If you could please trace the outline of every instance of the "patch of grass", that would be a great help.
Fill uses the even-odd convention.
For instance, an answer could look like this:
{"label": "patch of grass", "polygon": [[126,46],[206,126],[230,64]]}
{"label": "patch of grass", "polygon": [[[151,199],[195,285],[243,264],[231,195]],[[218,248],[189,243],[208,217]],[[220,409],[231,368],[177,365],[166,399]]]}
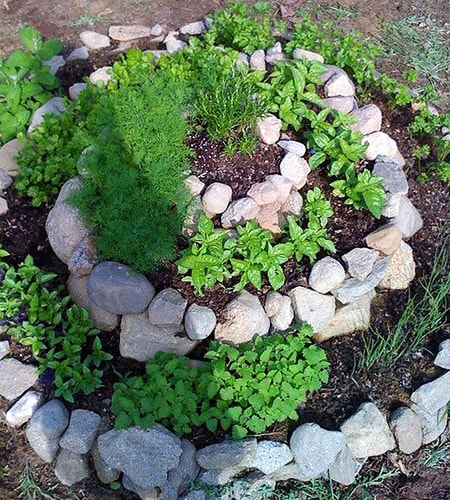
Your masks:
{"label": "patch of grass", "polygon": [[390,369],[404,356],[421,348],[429,336],[449,325],[448,314],[450,310],[450,304],[448,300],[450,289],[449,258],[446,238],[438,248],[435,257],[433,267],[429,274],[420,280],[421,296],[410,296],[404,310],[395,326],[387,325],[385,333],[375,329],[367,336],[363,336],[364,349],[359,359],[355,361],[355,370],[359,372],[370,369],[376,366],[380,371],[386,371]]}
{"label": "patch of grass", "polygon": [[84,8],[81,15],[77,20],[71,21],[67,23],[67,27],[91,26],[99,23],[113,20],[112,16],[98,15],[90,15],[88,8]]}
{"label": "patch of grass", "polygon": [[435,18],[429,15],[422,15],[418,16],[410,16],[394,21],[382,23],[380,39],[386,51],[386,55],[401,59],[406,65],[428,79],[432,85],[446,85],[450,76],[450,47],[447,37],[449,28]]}
{"label": "patch of grass", "polygon": [[28,463],[26,463],[24,468],[20,476],[20,481],[19,485],[16,489],[18,494],[18,498],[25,500],[59,500],[59,497],[56,496],[51,492],[56,488],[54,487],[46,490],[39,484]]}
{"label": "patch of grass", "polygon": [[450,435],[447,431],[438,442],[426,450],[426,457],[424,461],[424,466],[427,468],[441,468],[450,463]]}
{"label": "patch of grass", "polygon": [[8,474],[8,473],[11,469],[10,465],[0,466],[0,479],[1,479]]}
{"label": "patch of grass", "polygon": [[320,8],[332,17],[337,20],[346,19],[355,19],[358,14],[358,7],[353,5],[352,6],[340,4],[338,1],[336,4],[327,5]]}

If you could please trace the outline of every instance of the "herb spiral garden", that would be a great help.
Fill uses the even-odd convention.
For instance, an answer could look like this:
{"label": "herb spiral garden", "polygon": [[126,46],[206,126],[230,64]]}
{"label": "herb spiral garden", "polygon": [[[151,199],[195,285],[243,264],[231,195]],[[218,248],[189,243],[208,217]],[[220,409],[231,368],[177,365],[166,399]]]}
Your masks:
{"label": "herb spiral garden", "polygon": [[[37,386],[47,401],[59,397],[69,409],[85,408],[99,413],[105,429],[153,428],[158,423],[200,448],[230,438],[287,442],[301,424],[313,422],[333,432],[364,403],[373,402],[384,414],[409,404],[410,396],[422,385],[440,377],[443,371],[432,363],[440,343],[448,337],[448,247],[449,143],[440,130],[450,126],[449,115],[433,113],[425,101],[417,105],[406,86],[374,71],[377,48],[354,35],[323,31],[306,18],[285,36],[286,27],[257,9],[236,2],[213,15],[208,30],[181,43],[171,54],[132,48],[118,58],[100,82],[86,81],[74,100],[55,98],[58,109],[36,119],[35,109],[58,93],[58,80],[43,63],[63,50],[58,40],[43,40],[32,27],[21,28],[20,38],[25,47],[0,63],[0,143],[17,146],[17,172],[9,171],[15,183],[4,192],[9,208],[0,218],[0,340],[9,340],[13,357],[38,366]],[[360,110],[375,103],[391,142],[374,155],[358,124],[353,81]],[[400,163],[405,162],[391,139],[395,139],[408,163],[413,156],[407,144],[427,145],[435,160],[426,172],[409,168],[407,185]],[[356,317],[351,328],[338,329],[336,316],[347,307]],[[395,224],[401,196],[415,221]],[[392,278],[403,251],[407,278]],[[356,249],[364,254],[365,270],[349,257]],[[397,170],[394,185],[387,185],[386,164]],[[338,287],[350,282],[366,286],[353,293]],[[347,89],[333,94],[333,79],[343,81]],[[380,285],[388,268],[392,279]],[[364,134],[382,134],[378,128]]]}

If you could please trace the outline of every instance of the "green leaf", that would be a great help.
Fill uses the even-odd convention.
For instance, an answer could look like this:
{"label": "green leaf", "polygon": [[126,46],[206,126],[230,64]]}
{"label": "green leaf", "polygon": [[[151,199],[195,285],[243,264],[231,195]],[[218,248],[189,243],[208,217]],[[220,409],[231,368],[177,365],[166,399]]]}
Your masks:
{"label": "green leaf", "polygon": [[218,392],[220,387],[219,386],[216,382],[210,382],[208,385],[207,390],[207,394],[208,398],[212,399],[217,393]]}
{"label": "green leaf", "polygon": [[235,440],[240,440],[246,437],[248,433],[247,429],[246,429],[243,427],[236,424],[232,426],[232,438]]}
{"label": "green leaf", "polygon": [[49,39],[44,42],[41,47],[38,51],[37,55],[44,61],[46,61],[50,59],[61,52],[64,46],[61,40],[55,39]]}
{"label": "green leaf", "polygon": [[39,32],[34,28],[30,26],[24,26],[19,29],[19,38],[21,42],[29,51],[35,54],[41,48],[42,44],[42,38]]}
{"label": "green leaf", "polygon": [[272,266],[268,271],[268,279],[271,285],[274,290],[277,290],[282,287],[285,281],[285,277],[282,269],[281,266],[277,265],[276,266]]}
{"label": "green leaf", "polygon": [[326,161],[327,157],[325,153],[320,151],[319,151],[310,157],[308,163],[311,169],[313,170]]}

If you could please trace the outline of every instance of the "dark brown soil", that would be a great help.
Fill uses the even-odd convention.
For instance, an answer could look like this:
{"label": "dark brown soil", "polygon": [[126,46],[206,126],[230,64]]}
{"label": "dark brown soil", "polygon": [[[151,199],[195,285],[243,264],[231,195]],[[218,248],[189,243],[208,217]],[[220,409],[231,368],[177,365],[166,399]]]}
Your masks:
{"label": "dark brown soil", "polygon": [[[216,0],[203,0],[191,3],[169,0],[150,2],[143,0],[105,0],[65,2],[50,0],[44,6],[36,0],[6,0],[0,8],[0,54],[6,54],[17,47],[15,30],[21,21],[33,24],[47,37],[59,37],[67,43],[67,51],[81,45],[78,36],[83,29],[93,29],[105,33],[111,24],[162,24],[174,28],[198,19],[226,2]],[[439,341],[450,332],[442,332],[429,341],[426,349],[403,360],[387,374],[372,371],[360,374],[353,373],[353,360],[360,355],[362,347],[361,334],[331,340],[323,344],[331,364],[330,382],[313,396],[299,410],[299,423],[314,420],[327,429],[336,429],[363,401],[374,401],[383,411],[391,410],[406,402],[410,393],[421,384],[440,374],[431,364]],[[424,185],[413,181],[418,172],[410,152],[414,146],[407,134],[406,127],[411,117],[409,108],[392,112],[379,98],[383,112],[383,129],[398,141],[400,151],[405,157],[410,180],[410,197],[424,218],[424,228],[409,242],[413,248],[419,277],[429,273],[439,237],[450,219],[449,189],[434,177]],[[94,500],[138,497],[121,489],[118,493],[99,485],[95,479],[83,481],[70,489],[59,484],[50,465],[43,464],[30,449],[26,442],[23,430],[10,432],[0,414],[0,498],[15,500],[18,496],[19,476],[26,462],[30,463],[38,481],[45,489],[56,485],[55,494],[60,498],[72,498],[73,491],[82,499]],[[49,207],[34,208],[10,189],[7,194],[10,210],[6,216],[0,217],[0,242],[12,255],[9,261],[16,266],[28,253],[34,256],[37,265],[58,273],[60,282],[65,282],[67,269],[54,255],[48,243],[44,226]],[[369,460],[364,470],[378,472],[382,465],[399,468],[402,474],[371,491],[373,498],[387,500],[432,499],[442,500],[450,498],[450,463],[438,470],[423,469],[424,451],[409,457],[394,453]],[[208,143],[199,135],[192,143],[198,153],[192,164],[204,182],[220,181],[230,183],[236,197],[242,196],[250,184],[260,181],[269,173],[274,173],[282,152],[276,147],[262,147],[250,158],[236,156],[231,160],[224,156],[220,146]],[[446,0],[395,2],[388,0],[370,1],[343,0],[338,4],[356,7],[357,17],[340,19],[338,24],[346,30],[356,28],[369,35],[378,35],[378,21],[401,18],[406,15],[430,13],[443,21],[450,21],[450,11]],[[333,200],[335,215],[328,228],[340,255],[362,243],[363,237],[380,223],[364,213]],[[102,415],[105,428],[111,424],[109,406],[113,383],[116,379],[113,368],[121,373],[140,373],[143,368],[142,364],[120,358],[118,348],[118,332],[102,335],[115,359],[105,370],[105,387],[89,397],[78,398],[74,407],[90,408]],[[210,305],[218,314],[234,294],[217,286],[200,299],[177,274],[175,264],[151,276],[158,290],[169,285],[179,289],[189,301]],[[372,306],[373,324],[381,330],[398,319],[407,298],[407,292],[393,292],[377,297]],[[331,14],[325,7],[337,4],[332,0],[284,0],[275,2],[282,16],[289,20],[298,19],[298,9],[306,7],[318,19],[329,19]],[[109,53],[97,54],[87,62],[78,62],[67,66],[61,76],[65,88],[93,70],[111,62],[115,56],[114,46]],[[288,288],[305,284],[309,268],[306,262],[299,265],[292,260],[285,267]],[[200,429],[190,437],[198,447],[219,440],[222,436],[212,436]],[[264,438],[285,440],[293,426],[278,425]],[[28,362],[32,360],[28,350],[13,343],[14,356]],[[95,23],[70,27],[85,14],[99,17]],[[318,173],[310,176],[309,185],[326,186]],[[388,61],[383,61],[381,68],[397,69]],[[2,477],[1,470],[7,464],[12,469]],[[0,410],[6,410],[6,403],[0,400]],[[42,387],[50,397],[52,387]],[[412,292],[418,292],[417,283],[412,284]],[[265,294],[266,286],[260,293],[251,288],[252,293]],[[200,357],[202,348],[193,353]]]}

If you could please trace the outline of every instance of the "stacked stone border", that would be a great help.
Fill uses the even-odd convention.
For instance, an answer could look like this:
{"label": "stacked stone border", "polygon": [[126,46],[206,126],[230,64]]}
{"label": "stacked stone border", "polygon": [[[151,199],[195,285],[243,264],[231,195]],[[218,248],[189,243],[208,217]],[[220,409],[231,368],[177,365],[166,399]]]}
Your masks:
{"label": "stacked stone border", "polygon": [[[342,256],[342,262],[330,257],[319,260],[311,269],[307,287],[296,287],[286,295],[270,291],[263,309],[258,298],[245,291],[226,305],[225,322],[218,325],[212,309],[187,303],[177,290],[169,288],[156,294],[152,284],[143,276],[116,262],[98,262],[89,230],[79,220],[77,211],[65,201],[71,191],[80,187],[80,177],[72,179],[63,186],[46,224],[50,244],[59,258],[67,264],[71,273],[67,286],[75,303],[88,309],[97,327],[108,332],[121,325],[120,350],[122,355],[143,362],[162,349],[187,355],[201,339],[214,333],[216,339],[238,343],[275,330],[286,330],[293,321],[306,321],[313,327],[317,341],[367,328],[370,324],[370,303],[375,294],[375,288],[406,289],[416,273],[411,247],[405,242],[422,227],[421,217],[407,196],[409,184],[403,171],[404,161],[394,140],[381,131],[382,113],[373,103],[358,109],[352,82],[342,69],[328,65],[323,79],[325,96],[324,106],[351,114],[357,121],[353,128],[363,133],[368,144],[364,159],[375,162],[373,173],[383,178],[383,185],[388,195],[383,211],[388,222],[365,237],[366,247],[356,248]],[[195,478],[209,485],[224,485],[237,476],[232,495],[236,498],[263,485],[274,486],[279,481],[290,479],[305,481],[325,474],[342,485],[351,485],[366,459],[397,448],[404,453],[412,453],[436,439],[445,431],[447,420],[447,405],[450,400],[450,372],[446,371],[434,381],[423,385],[412,394],[408,406],[398,408],[386,418],[372,402],[365,403],[335,431],[327,430],[312,422],[296,427],[288,444],[264,440],[225,441],[198,450],[186,439],[180,439],[159,424],[146,431],[136,427],[119,431],[102,429],[100,416],[91,411],[79,409],[69,412],[61,401],[54,399],[44,404],[44,394],[30,389],[37,381],[36,369],[9,357],[9,343],[3,340],[0,344],[0,394],[13,404],[6,413],[6,421],[14,429],[26,424],[26,436],[31,446],[44,462],[55,462],[55,474],[63,484],[70,486],[90,475],[89,456],[100,482],[108,484],[122,477],[123,485],[143,498],[178,499]],[[281,121],[270,114],[258,123],[258,133],[262,143],[285,150],[278,173],[251,187],[244,198],[232,201],[232,189],[220,182],[205,186],[195,175],[186,179],[194,199],[185,229],[187,236],[196,230],[199,212],[211,217],[220,215],[222,227],[231,228],[253,218],[276,235],[285,217],[301,214],[303,199],[299,192],[306,182],[309,171],[304,145],[281,135]],[[146,37],[165,43],[167,52],[172,53],[186,45],[177,35],[201,35],[209,27],[209,20],[189,24],[168,34],[162,26],[111,26],[108,36],[84,31],[80,36],[84,45],[70,54],[67,59],[88,58],[90,51],[109,49],[112,40],[120,42],[117,51],[125,50],[133,39]],[[0,191],[8,188],[19,171],[14,160],[21,144],[14,139],[0,148]],[[241,53],[238,64],[247,64],[253,69],[262,69],[286,57],[278,43],[268,51],[257,50],[250,58]],[[39,124],[46,113],[59,114],[65,107],[62,98],[53,98],[35,113],[29,133]],[[434,364],[450,371],[450,339],[442,343]],[[90,75],[91,83],[110,81],[110,68],[100,68]],[[319,54],[297,49],[293,57],[323,60]],[[86,84],[77,83],[68,90],[74,100]],[[57,55],[49,64],[54,72],[66,62]],[[204,492],[187,493],[183,498],[204,499]],[[6,200],[0,197],[0,214],[8,211]],[[152,51],[157,58],[165,51]]]}

